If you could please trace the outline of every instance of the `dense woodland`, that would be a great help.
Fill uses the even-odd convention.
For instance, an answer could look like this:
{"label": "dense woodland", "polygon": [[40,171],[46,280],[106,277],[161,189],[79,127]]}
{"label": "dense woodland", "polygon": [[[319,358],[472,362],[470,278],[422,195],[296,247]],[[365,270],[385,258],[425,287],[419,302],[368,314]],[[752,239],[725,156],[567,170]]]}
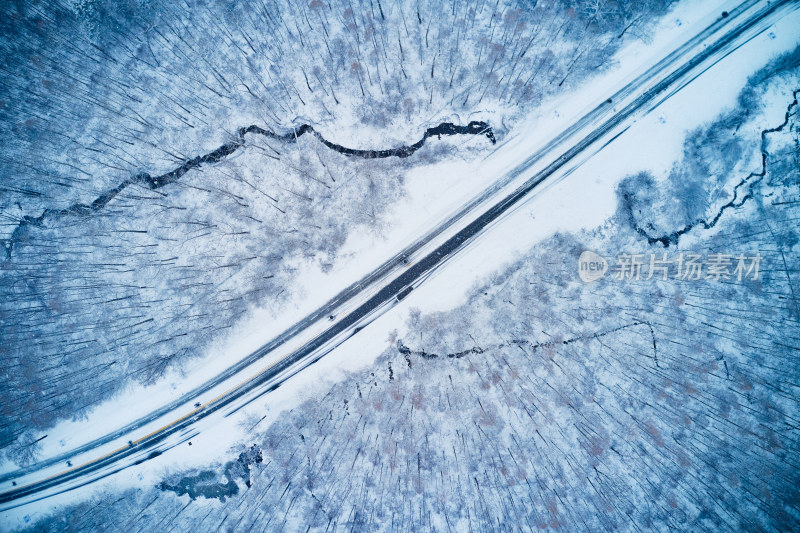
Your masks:
{"label": "dense woodland", "polygon": [[[798,249],[800,123],[797,118],[798,52],[779,59],[752,77],[735,107],[687,136],[683,157],[663,175],[635,174],[620,183],[618,214],[603,226],[580,234],[556,234],[514,264],[476,286],[465,304],[449,312],[411,315],[405,336],[391,338],[376,363],[262,428],[258,417],[244,422],[255,438],[232,451],[232,461],[203,470],[170,473],[159,486],[106,494],[61,511],[35,526],[45,531],[84,530],[111,521],[130,531],[507,531],[541,529],[568,531],[792,531],[800,528],[799,371],[800,327]],[[582,251],[645,253],[666,250],[659,238],[683,230],[676,239],[666,239],[667,250],[761,254],[764,258],[759,280],[648,280],[623,284],[608,278],[589,285],[579,281],[575,262]],[[768,95],[779,95],[786,109],[785,120],[767,124],[760,111]],[[665,219],[666,205],[685,218]]]}
{"label": "dense woodland", "polygon": [[[647,25],[668,8],[668,2],[520,2],[495,0],[431,2],[372,0],[209,2],[132,0],[117,2],[82,1],[4,2],[0,8],[0,136],[0,237],[4,249],[0,259],[0,448],[5,457],[21,464],[32,462],[47,428],[63,418],[80,417],[130,382],[153,383],[168,369],[182,369],[258,306],[277,313],[295,293],[296,274],[305,264],[328,270],[352,230],[381,232],[410,168],[448,157],[477,157],[491,146],[486,137],[435,139],[410,157],[368,161],[334,152],[313,136],[287,140],[248,134],[235,154],[211,164],[195,164],[197,158],[241,140],[240,129],[253,125],[286,136],[299,124],[311,124],[330,141],[352,148],[388,149],[416,142],[427,128],[444,121],[465,125],[474,119],[487,122],[499,137],[547,97],[565,91],[612,64],[612,54],[624,43],[646,36]],[[152,177],[185,169],[171,184],[155,188]]]}

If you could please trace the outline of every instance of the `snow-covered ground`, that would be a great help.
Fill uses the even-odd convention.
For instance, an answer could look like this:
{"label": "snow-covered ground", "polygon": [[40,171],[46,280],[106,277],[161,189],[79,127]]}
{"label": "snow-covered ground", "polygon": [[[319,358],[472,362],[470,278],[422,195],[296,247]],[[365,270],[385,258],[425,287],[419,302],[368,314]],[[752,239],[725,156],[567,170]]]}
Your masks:
{"label": "snow-covered ground", "polygon": [[[205,356],[192,360],[187,374],[172,372],[151,386],[132,385],[112,400],[95,408],[85,420],[67,421],[47,431],[48,438],[41,444],[40,455],[44,459],[99,437],[176,399],[200,385],[261,346],[332,298],[341,290],[364,276],[450,215],[485,188],[501,170],[519,164],[536,146],[541,146],[607,97],[614,86],[619,87],[659,59],[679,42],[717,18],[719,12],[736,6],[735,2],[683,2],[661,22],[651,43],[635,42],[620,52],[614,62],[618,67],[591,80],[575,93],[552,99],[533,115],[520,123],[485,161],[478,162],[471,158],[460,161],[446,161],[414,169],[407,178],[407,195],[394,206],[385,225],[388,229],[379,235],[357,231],[351,234],[332,269],[325,273],[315,264],[301,264],[295,296],[275,315],[269,311],[256,310],[247,321],[236,325],[224,339],[203,349]],[[558,210],[548,209],[547,219],[564,224],[569,219],[583,227],[591,227],[613,211],[613,186],[592,180],[598,187],[586,198],[603,193],[605,202],[592,201],[590,205],[570,200],[570,195],[563,196]],[[641,168],[638,162],[651,161],[654,156],[638,148],[615,164],[629,164],[617,169],[625,171]],[[335,131],[357,147],[370,139],[369,131],[343,128]],[[558,228],[537,222],[537,232],[532,240],[523,241],[516,235],[521,251]],[[765,58],[791,45],[791,32],[785,30],[782,48],[779,40],[769,38],[777,48],[773,52],[753,51]],[[679,150],[682,135],[689,129],[679,123],[672,140],[672,149]],[[442,292],[436,298],[445,303],[444,297],[463,298],[467,287],[463,285],[460,290]],[[670,162],[676,153],[665,150],[662,139],[653,143],[661,146],[659,156]],[[454,141],[466,150],[470,144],[485,142],[482,137]],[[739,77],[742,81],[753,67],[742,61]],[[581,191],[589,191],[579,178],[571,178]],[[701,124],[703,116],[693,111],[686,119],[701,117],[693,125]],[[706,119],[714,115],[714,107],[704,106]],[[460,277],[470,286],[479,277]],[[571,215],[564,204],[577,208]],[[445,308],[457,304],[457,299],[445,304]],[[736,70],[730,69],[725,75],[736,76]],[[585,211],[588,206],[593,210],[591,219]],[[735,96],[737,90],[730,88],[730,99]],[[616,169],[609,179],[619,179]],[[513,254],[499,256],[511,261]],[[485,275],[499,263],[478,275]],[[514,224],[507,224],[514,234]],[[498,244],[510,241],[503,237]],[[577,218],[574,213],[585,213]]]}
{"label": "snow-covered ground", "polygon": [[[548,97],[578,87],[586,75],[607,70],[618,47],[641,37],[672,2],[637,3],[609,10],[587,0],[572,8],[557,2],[522,7],[500,2],[442,9],[434,3],[394,2],[390,5],[339,0],[309,5],[288,0],[262,5],[210,5],[202,9],[155,0],[145,7],[137,2],[9,5],[0,21],[10,38],[3,42],[11,74],[1,89],[8,143],[3,145],[0,232],[6,252],[0,272],[0,311],[14,318],[2,323],[7,374],[6,410],[0,413],[1,452],[15,462],[31,463],[45,442],[42,432],[65,417],[82,417],[129,382],[152,383],[167,369],[187,365],[258,304],[283,317],[285,300],[293,295],[299,271],[308,260],[330,269],[347,235],[361,227],[382,233],[390,204],[405,197],[405,173],[456,154],[456,142],[433,140],[411,159],[366,160],[338,155],[309,135],[292,144],[291,126],[311,124],[333,141],[385,148],[418,140],[421,129],[442,120],[488,119],[500,139],[519,117]],[[250,134],[245,146],[217,164],[196,166],[193,159],[237,138],[235,131],[249,123],[289,135],[278,142]],[[155,173],[190,168],[185,176],[164,176],[168,186],[151,190]],[[486,151],[486,142],[464,146],[472,158]],[[90,384],[80,378],[88,373],[96,377]]]}
{"label": "snow-covered ground", "polygon": [[[98,484],[9,512],[5,515],[18,526],[41,515],[54,505],[75,501],[96,491],[154,484],[169,471],[207,464],[214,457],[224,457],[229,446],[248,439],[248,428],[241,423],[250,416],[265,415],[262,428],[288,410],[348,377],[348,373],[365,368],[385,349],[394,330],[403,338],[406,318],[412,308],[427,313],[449,310],[463,303],[471,287],[514,261],[538,242],[559,231],[576,231],[601,225],[615,211],[614,185],[625,175],[646,169],[663,176],[679,156],[686,133],[732,106],[747,77],[773,57],[798,45],[795,31],[800,19],[795,12],[731,55],[654,110],[565,179],[540,192],[484,234],[457,259],[439,271],[392,310],[311,367],[247,409],[214,425],[192,439],[192,448],[185,446],[117,475]],[[351,234],[333,269],[327,272],[305,265],[296,295],[279,317],[263,312],[236,326],[227,339],[207,348],[207,355],[193,361],[187,375],[170,375],[152,386],[133,386],[113,400],[95,408],[86,420],[63,423],[52,429],[42,447],[42,456],[51,456],[110,431],[109,421],[119,423],[136,418],[181,395],[246,355],[335,295],[339,289],[360,278],[481,190],[498,165],[495,154],[514,154],[503,162],[509,165],[560,130],[600,100],[614,84],[629,77],[687,30],[700,26],[733,3],[682,3],[663,21],[650,44],[635,44],[619,52],[617,68],[601,75],[580,90],[544,104],[538,112],[511,130],[505,143],[483,161],[446,161],[414,170],[407,181],[407,196],[396,204],[385,225],[390,229],[378,238],[372,233]],[[775,98],[764,113],[766,123],[778,123],[786,107],[785,99]],[[468,138],[464,143],[482,142],[477,138]]]}

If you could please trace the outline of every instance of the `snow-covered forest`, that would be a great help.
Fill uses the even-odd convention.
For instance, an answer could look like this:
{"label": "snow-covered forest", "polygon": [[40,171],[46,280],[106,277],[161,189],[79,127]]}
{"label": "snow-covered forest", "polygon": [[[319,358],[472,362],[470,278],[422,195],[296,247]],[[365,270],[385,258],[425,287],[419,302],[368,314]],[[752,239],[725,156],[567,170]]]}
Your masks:
{"label": "snow-covered forest", "polygon": [[[0,123],[5,141],[0,151],[0,453],[9,469],[36,463],[44,436],[58,423],[82,418],[132,385],[159,388],[167,372],[186,372],[258,309],[279,316],[297,307],[304,271],[334,271],[353,235],[386,236],[413,173],[448,160],[477,164],[550,99],[579,90],[616,65],[618,50],[631,43],[647,43],[657,22],[675,7],[672,2],[455,0],[435,1],[346,0],[217,2],[81,1],[2,4]],[[281,413],[258,412],[271,398],[264,395],[235,418],[245,438],[226,452],[212,451],[201,466],[158,467],[157,482],[116,488],[112,482],[57,506],[35,503],[21,526],[31,531],[792,531],[800,529],[800,362],[800,211],[800,47],[755,67],[732,105],[683,135],[681,155],[666,169],[646,168],[616,176],[615,213],[600,224],[552,235],[474,284],[460,305],[436,313],[412,309],[364,360],[370,362],[333,383],[303,391],[297,403]],[[759,270],[746,276],[661,274],[633,279],[609,273],[591,284],[580,279],[577,260],[586,249],[606,258],[727,254],[730,275],[738,257],[759,258]]]}
{"label": "snow-covered forest", "polygon": [[[108,518],[146,530],[307,530],[401,531],[598,530],[789,531],[798,527],[797,358],[798,320],[797,230],[792,221],[798,217],[797,113],[798,51],[756,73],[733,109],[688,135],[682,158],[666,176],[631,175],[619,185],[619,214],[606,226],[579,234],[559,234],[541,244],[519,261],[476,287],[462,307],[430,315],[412,314],[405,337],[388,339],[386,351],[368,368],[263,427],[257,417],[243,421],[254,436],[228,464],[169,474],[159,486],[98,496],[36,525],[46,531],[93,528]],[[724,213],[715,227],[693,227],[669,244],[678,251],[717,250],[764,254],[761,277],[757,281],[681,280],[581,283],[574,264],[582,250],[646,252],[652,249],[639,230],[669,235],[685,226],[681,216],[664,217],[662,207],[678,188],[706,191],[705,208],[684,201],[677,207],[690,219],[711,220],[736,194],[741,208]],[[781,94],[785,102],[785,122],[764,124],[759,104],[767,94]],[[708,174],[719,175],[721,183],[708,185]]]}
{"label": "snow-covered forest", "polygon": [[[297,137],[296,127],[310,123],[330,142],[356,149],[390,149],[418,142],[428,127],[483,121],[500,138],[515,120],[542,101],[608,66],[613,53],[628,38],[637,39],[666,3],[527,2],[394,2],[335,0],[331,2],[62,2],[3,4],[2,29],[3,81],[0,85],[0,126],[5,141],[0,149],[0,232],[5,250],[0,271],[0,329],[3,376],[0,445],[7,457],[23,464],[34,459],[41,432],[62,418],[77,416],[119,390],[129,380],[151,384],[169,368],[177,368],[257,306],[280,311],[300,265],[310,262],[329,269],[350,231],[361,226],[380,233],[384,214],[403,193],[404,174],[410,169],[446,157],[475,158],[493,145],[483,134],[468,144],[460,137],[435,138],[411,157],[373,160],[336,153],[311,135]],[[240,142],[235,154],[210,165],[195,159]],[[237,133],[252,124],[284,138]],[[156,175],[170,180],[167,186],[155,183]]]}

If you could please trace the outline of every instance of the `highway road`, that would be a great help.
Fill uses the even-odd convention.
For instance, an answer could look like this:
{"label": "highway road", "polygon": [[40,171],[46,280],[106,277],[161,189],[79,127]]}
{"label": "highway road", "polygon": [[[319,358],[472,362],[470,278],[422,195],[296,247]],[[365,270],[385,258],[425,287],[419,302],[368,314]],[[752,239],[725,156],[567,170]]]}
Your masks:
{"label": "highway road", "polygon": [[428,277],[472,243],[491,226],[497,223],[543,186],[563,178],[631,126],[633,122],[743,44],[754,38],[777,20],[799,7],[800,3],[787,0],[771,2],[748,0],[729,12],[707,21],[703,28],[680,43],[611,94],[598,96],[596,106],[513,168],[500,174],[489,187],[455,212],[434,229],[397,254],[361,280],[345,289],[329,302],[211,380],[163,407],[110,433],[63,454],[54,456],[19,470],[0,475],[0,512],[79,487],[162,454],[197,434],[201,420],[204,428],[274,389],[354,335],[422,284]]}

